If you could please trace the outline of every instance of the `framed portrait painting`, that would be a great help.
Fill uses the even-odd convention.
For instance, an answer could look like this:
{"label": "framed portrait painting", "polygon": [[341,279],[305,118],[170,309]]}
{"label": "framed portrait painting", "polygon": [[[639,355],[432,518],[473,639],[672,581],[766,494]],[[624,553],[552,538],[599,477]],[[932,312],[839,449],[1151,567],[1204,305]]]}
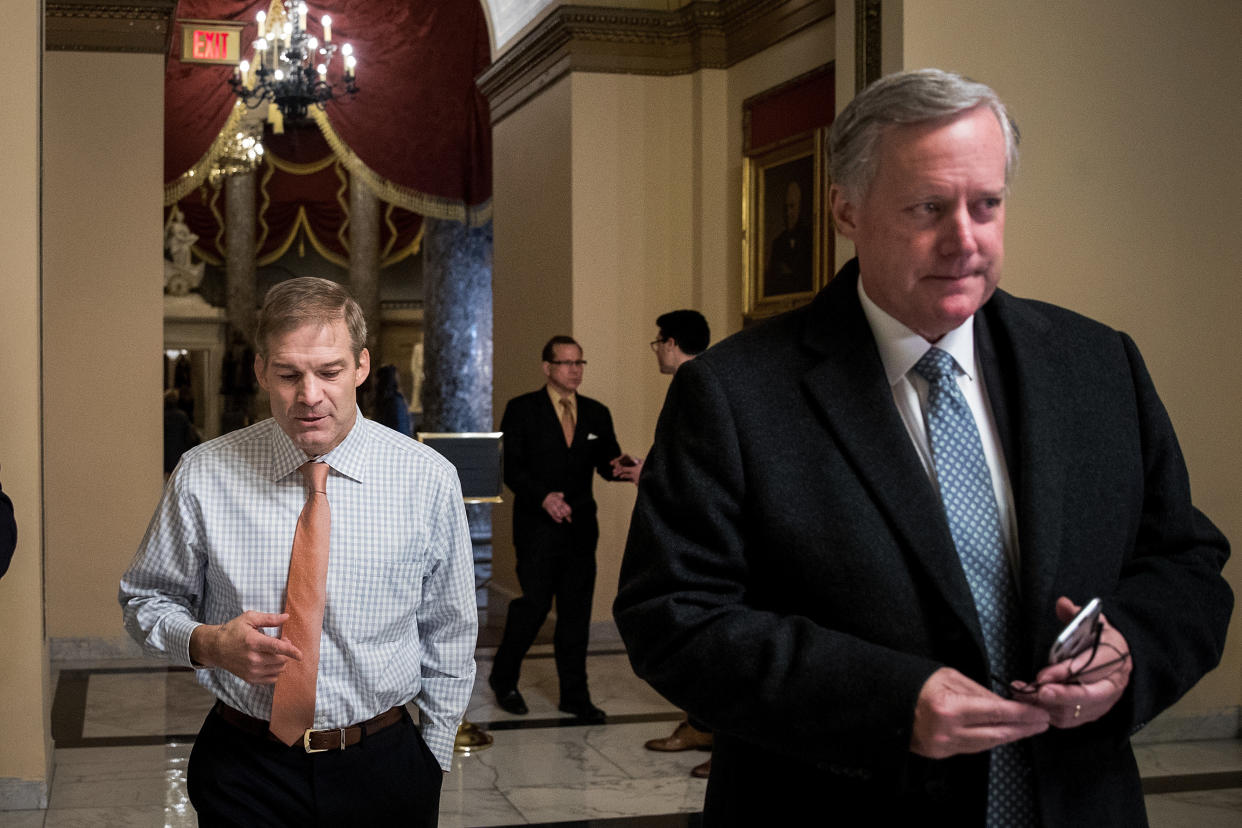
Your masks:
{"label": "framed portrait painting", "polygon": [[833,259],[826,198],[827,186],[823,157],[824,129],[817,129],[801,137],[745,159],[744,203],[743,208],[746,282],[745,315],[749,318],[771,315],[806,303],[826,282]]}

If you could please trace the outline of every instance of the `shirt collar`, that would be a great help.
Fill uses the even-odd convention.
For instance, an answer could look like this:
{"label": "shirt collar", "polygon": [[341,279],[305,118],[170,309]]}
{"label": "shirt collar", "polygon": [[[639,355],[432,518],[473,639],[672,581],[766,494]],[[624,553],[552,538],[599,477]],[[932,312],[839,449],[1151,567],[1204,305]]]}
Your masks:
{"label": "shirt collar", "polygon": [[[861,305],[876,342],[888,382],[892,387],[901,380],[933,345],[882,309],[867,295],[860,278],[856,286]],[[974,334],[973,316],[957,328],[945,334],[934,346],[949,353],[967,377],[973,380],[977,376],[973,334]]]}
{"label": "shirt collar", "polygon": [[326,454],[316,458],[309,458],[278,425],[273,418],[271,431],[272,453],[271,475],[273,481],[278,481],[293,473],[302,465],[311,460],[323,461],[332,469],[343,475],[359,482],[364,480],[368,445],[367,434],[368,424],[356,405],[354,425],[343,441]]}
{"label": "shirt collar", "polygon": [[561,399],[568,399],[572,410],[576,411],[576,393],[572,392],[567,396],[563,396],[548,383],[545,387],[553,404],[554,409],[559,415],[561,410]]}

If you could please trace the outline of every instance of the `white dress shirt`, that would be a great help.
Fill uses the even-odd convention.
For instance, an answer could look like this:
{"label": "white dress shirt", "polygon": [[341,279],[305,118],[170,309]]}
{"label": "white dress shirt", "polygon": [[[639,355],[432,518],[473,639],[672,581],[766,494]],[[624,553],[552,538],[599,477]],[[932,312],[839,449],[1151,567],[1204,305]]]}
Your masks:
{"label": "white dress shirt", "polygon": [[[912,368],[933,345],[883,310],[867,295],[860,278],[857,293],[876,342],[896,407],[929,478],[938,492],[938,482],[925,420],[929,383]],[[1017,568],[1019,554],[1013,496],[1002,445],[981,374],[978,369],[972,317],[956,329],[947,333],[934,346],[952,355],[958,367],[957,382],[967,402],[978,429],[996,500],[1006,552],[1018,585]]]}
{"label": "white dress shirt", "polygon": [[[313,728],[344,728],[412,700],[419,709],[422,736],[444,770],[450,769],[454,737],[474,686],[477,621],[472,550],[459,481],[453,465],[431,449],[358,414],[354,427],[340,444],[321,458],[329,467],[327,494],[331,512],[330,555]],[[127,628],[148,652],[190,667],[189,636],[200,623],[221,624],[247,611],[281,613],[295,526],[308,494],[298,467],[308,460],[272,418],[208,442],[187,452],[170,479],[134,560],[120,582],[120,598]],[[270,719],[273,686],[251,684],[222,669],[197,669],[197,680],[226,704],[259,719]]]}

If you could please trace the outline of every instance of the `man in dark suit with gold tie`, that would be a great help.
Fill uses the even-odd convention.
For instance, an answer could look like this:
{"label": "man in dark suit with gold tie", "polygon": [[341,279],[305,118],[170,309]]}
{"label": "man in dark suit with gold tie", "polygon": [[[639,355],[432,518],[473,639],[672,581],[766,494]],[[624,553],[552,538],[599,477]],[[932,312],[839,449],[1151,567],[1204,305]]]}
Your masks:
{"label": "man in dark suit with gold tie", "polygon": [[[1188,475],[1171,423],[1132,339],[1120,332],[1048,303],[1020,299],[999,290],[1008,186],[1017,161],[1018,132],[994,90],[947,72],[922,70],[885,77],[863,91],[836,118],[829,138],[832,218],[858,254],[809,305],[737,334],[680,368],[673,381],[643,473],[614,612],[636,670],[662,694],[714,729],[715,750],[704,810],[704,826],[796,825],[1139,826],[1146,824],[1142,787],[1128,737],[1175,701],[1219,662],[1234,598],[1221,573],[1230,545],[1191,501]],[[1102,600],[1103,619],[1078,657],[1052,657],[1051,646],[1060,629],[1092,597]]]}
{"label": "man in dark suit with gold tie", "polygon": [[510,400],[502,417],[504,480],[515,496],[513,534],[521,596],[511,602],[489,682],[502,709],[519,715],[529,711],[517,687],[521,663],[555,601],[557,610],[554,649],[560,687],[559,709],[588,722],[603,722],[605,713],[592,703],[586,677],[586,652],[596,572],[595,551],[599,532],[592,486],[594,473],[613,482],[612,462],[621,456],[609,411],[603,404],[577,393],[586,365],[580,345],[571,336],[553,336],[542,350],[542,368],[548,383],[542,388]]}

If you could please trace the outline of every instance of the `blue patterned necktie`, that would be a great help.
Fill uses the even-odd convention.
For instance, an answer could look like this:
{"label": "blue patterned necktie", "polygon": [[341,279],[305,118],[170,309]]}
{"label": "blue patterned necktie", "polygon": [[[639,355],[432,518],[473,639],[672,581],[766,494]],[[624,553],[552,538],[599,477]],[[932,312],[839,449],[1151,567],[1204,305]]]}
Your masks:
{"label": "blue patterned necktie", "polygon": [[[992,482],[974,418],[957,383],[954,358],[935,346],[927,351],[913,369],[929,383],[926,421],[940,493],[948,524],[973,598],[984,639],[991,674],[1010,678],[1018,673],[1017,643],[1018,596],[1004,547],[1001,525]],[[986,824],[991,828],[1037,824],[1030,766],[1023,743],[1012,743],[991,750]],[[1003,696],[1006,690],[994,681],[992,690]]]}

